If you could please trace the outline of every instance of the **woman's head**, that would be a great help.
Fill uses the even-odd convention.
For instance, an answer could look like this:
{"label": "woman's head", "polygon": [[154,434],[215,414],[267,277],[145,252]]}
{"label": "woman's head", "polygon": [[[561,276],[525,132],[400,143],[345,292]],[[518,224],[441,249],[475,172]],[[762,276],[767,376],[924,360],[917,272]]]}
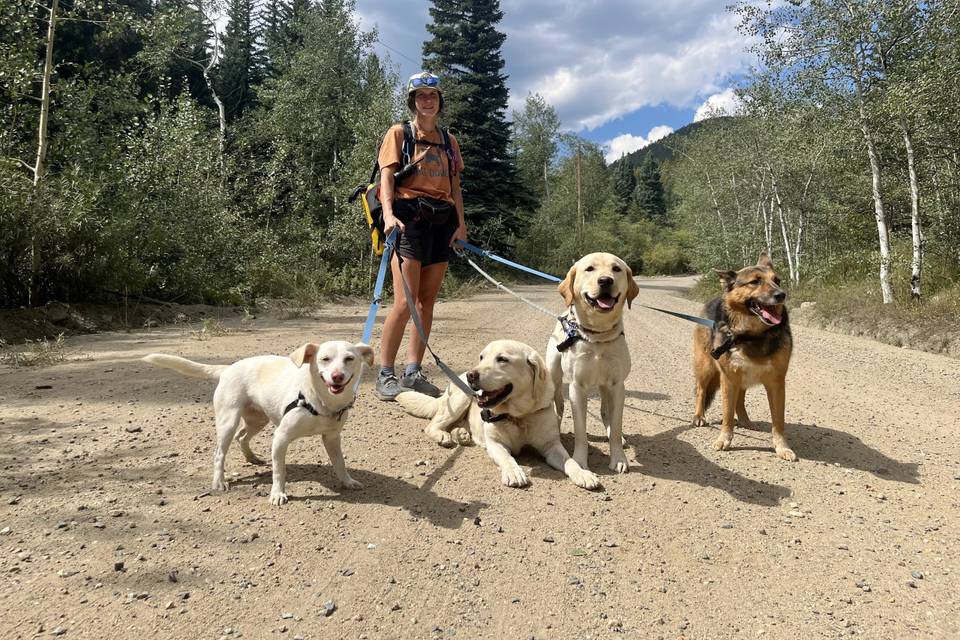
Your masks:
{"label": "woman's head", "polygon": [[407,105],[411,113],[427,116],[438,116],[442,110],[444,103],[439,84],[439,77],[428,72],[420,72],[410,77],[407,84]]}

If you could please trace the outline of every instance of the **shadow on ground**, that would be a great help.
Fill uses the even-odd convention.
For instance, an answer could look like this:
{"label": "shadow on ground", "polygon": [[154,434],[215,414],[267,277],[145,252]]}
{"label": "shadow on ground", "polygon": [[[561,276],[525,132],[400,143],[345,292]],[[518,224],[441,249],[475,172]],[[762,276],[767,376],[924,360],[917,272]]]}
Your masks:
{"label": "shadow on ground", "polygon": [[[329,464],[287,464],[287,492],[291,501],[309,500],[324,501],[335,501],[354,504],[380,504],[402,508],[417,518],[426,518],[435,526],[451,529],[458,529],[465,519],[472,520],[489,504],[480,501],[462,502],[441,496],[432,491],[432,487],[453,465],[464,449],[456,448],[448,457],[446,461],[431,472],[421,486],[416,484],[378,473],[361,469],[350,469],[351,476],[365,486],[355,491],[342,489]],[[238,477],[231,482],[231,486],[246,485],[257,489],[257,500],[265,500],[269,494],[273,473],[268,469],[256,473]],[[316,492],[309,482],[320,484],[326,491]]]}

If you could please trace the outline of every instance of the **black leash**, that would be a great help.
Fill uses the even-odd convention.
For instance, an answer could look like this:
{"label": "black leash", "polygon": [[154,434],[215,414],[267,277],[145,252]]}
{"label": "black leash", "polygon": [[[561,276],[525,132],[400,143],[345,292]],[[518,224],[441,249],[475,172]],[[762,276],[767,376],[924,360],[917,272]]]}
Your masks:
{"label": "black leash", "polygon": [[430,346],[422,322],[416,309],[415,301],[412,299],[409,288],[402,270],[403,259],[398,251],[396,254],[400,268],[401,280],[405,298],[412,320],[426,348],[434,359],[438,367],[447,376],[449,380],[461,390],[469,397],[476,397],[477,392],[469,387],[450,367],[443,362]]}

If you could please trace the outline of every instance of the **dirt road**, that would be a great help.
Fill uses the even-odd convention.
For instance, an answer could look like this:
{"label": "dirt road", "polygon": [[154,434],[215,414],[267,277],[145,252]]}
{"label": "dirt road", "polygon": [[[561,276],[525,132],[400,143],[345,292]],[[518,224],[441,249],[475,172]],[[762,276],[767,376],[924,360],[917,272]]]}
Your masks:
{"label": "dirt road", "polygon": [[[74,338],[68,344],[90,357],[43,369],[0,369],[0,637],[131,638],[689,638],[960,638],[960,458],[958,361],[795,326],[796,350],[788,380],[787,433],[800,462],[776,460],[765,432],[737,430],[732,452],[713,451],[716,427],[692,428],[691,324],[641,308],[628,312],[626,332],[633,359],[625,417],[630,474],[609,474],[597,400],[590,401],[591,467],[603,475],[603,491],[581,491],[533,455],[520,459],[534,481],[527,490],[507,489],[482,450],[438,448],[422,435],[423,422],[373,398],[369,374],[343,436],[348,468],[367,488],[340,492],[317,439],[298,440],[288,456],[290,504],[280,508],[268,504],[269,470],[245,464],[236,448],[228,456],[229,493],[209,495],[213,438],[211,384],[149,367],[138,358],[155,350],[220,364],[260,353],[287,353],[307,339],[357,339],[365,307],[325,307],[315,319],[256,319],[227,335],[200,342],[176,327]],[[509,336],[543,349],[553,322],[498,292],[438,305],[433,342],[446,362],[465,370],[487,340]],[[639,302],[694,312],[698,306],[673,295],[684,281],[644,280]],[[767,431],[769,417],[762,391],[747,394],[752,417]],[[560,310],[556,291],[547,286],[522,288],[540,304]],[[563,420],[564,444],[572,450],[570,409]],[[254,451],[269,453],[269,430],[254,442]]]}

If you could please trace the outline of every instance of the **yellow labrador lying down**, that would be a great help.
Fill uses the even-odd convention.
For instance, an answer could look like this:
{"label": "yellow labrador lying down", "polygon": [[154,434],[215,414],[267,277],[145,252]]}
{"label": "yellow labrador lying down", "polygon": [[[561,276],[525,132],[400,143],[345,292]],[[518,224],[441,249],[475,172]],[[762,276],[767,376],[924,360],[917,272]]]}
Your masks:
{"label": "yellow labrador lying down", "polygon": [[220,492],[229,489],[224,475],[224,460],[231,442],[235,436],[246,461],[256,464],[263,464],[249,448],[249,441],[269,423],[276,425],[272,445],[273,480],[270,503],[280,506],[289,500],[285,491],[285,459],[288,446],[297,438],[320,434],[335,473],[344,488],[351,489],[362,487],[347,472],[341,448],[341,432],[354,399],[352,380],[360,373],[361,361],[373,365],[373,348],[361,343],[353,344],[343,341],[330,341],[320,344],[308,343],[295,350],[289,357],[269,355],[246,358],[228,366],[201,364],[180,357],[162,354],[151,354],[143,358],[146,362],[178,371],[186,376],[219,379],[213,400],[216,420],[217,444],[214,455],[212,490]]}
{"label": "yellow labrador lying down", "polygon": [[[451,383],[440,398],[435,398],[415,392],[403,392],[397,396],[397,401],[408,413],[431,420],[424,432],[443,446],[475,442],[484,448],[500,469],[502,483],[513,488],[529,485],[529,478],[513,457],[528,445],[542,454],[550,466],[562,471],[578,486],[591,490],[601,485],[598,477],[576,463],[561,444],[558,418],[554,404],[554,385],[548,376],[544,361],[532,347],[512,340],[499,340],[490,343],[481,352],[478,365],[461,376],[479,395],[470,397]],[[459,425],[463,418],[467,418],[467,429]]]}

